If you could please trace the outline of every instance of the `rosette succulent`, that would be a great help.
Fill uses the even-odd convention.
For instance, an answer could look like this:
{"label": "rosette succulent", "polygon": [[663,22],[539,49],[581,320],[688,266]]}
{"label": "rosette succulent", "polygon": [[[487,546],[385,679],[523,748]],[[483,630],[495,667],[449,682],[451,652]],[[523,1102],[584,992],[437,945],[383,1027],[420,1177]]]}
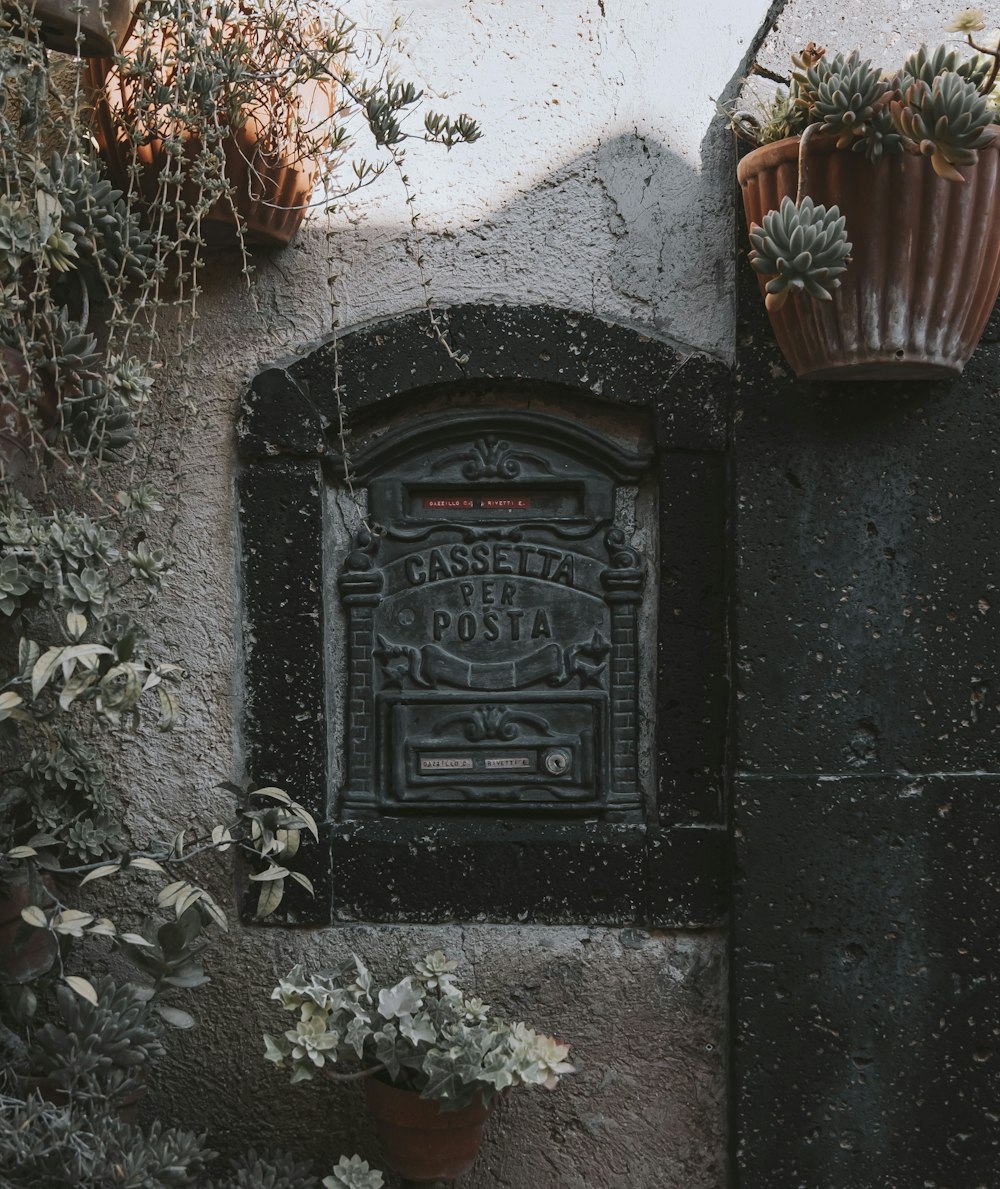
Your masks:
{"label": "rosette succulent", "polygon": [[846,269],[852,245],[846,239],[845,220],[835,205],[827,209],[806,196],[798,206],[786,195],[779,210],[766,214],[761,225],[754,224],[750,230],[751,244],[750,262],[754,270],[770,278],[766,286],[767,309],[778,310],[792,294],[802,292],[821,300],[832,300],[832,292],[840,283],[840,276]]}
{"label": "rosette succulent", "polygon": [[957,73],[948,72],[934,78],[931,84],[922,80],[915,81],[907,90],[902,100],[895,100],[892,105],[893,117],[900,130],[930,161],[936,173],[947,179],[960,182],[965,181],[956,167],[975,164],[978,150],[992,141],[988,130],[994,123],[994,112],[973,84]]}
{"label": "rosette succulent", "polygon": [[871,64],[855,51],[847,56],[838,53],[832,60],[823,55],[815,57],[805,69],[792,75],[798,85],[795,104],[805,112],[805,124],[818,124],[824,132],[836,136],[838,148],[862,148],[870,128],[879,122],[887,122],[885,108],[889,95],[889,84]]}
{"label": "rosette succulent", "polygon": [[55,991],[61,1020],[48,1022],[36,1031],[34,1038],[32,1073],[46,1078],[63,1091],[82,1095],[125,1094],[137,1087],[136,1072],[148,1062],[164,1053],[161,1037],[162,1029],[147,1000],[128,984],[116,985],[108,976],[96,980],[96,1003],[91,1003],[61,984]]}
{"label": "rosette succulent", "polygon": [[296,965],[274,990],[271,997],[298,1017],[294,1025],[279,1035],[264,1034],[265,1057],[280,1067],[290,1067],[292,1082],[311,1080],[318,1072],[338,1077],[333,1067],[345,1062],[360,1067],[358,1072],[340,1076],[375,1075],[441,1103],[443,1109],[458,1109],[479,1098],[488,1103],[495,1094],[511,1087],[539,1085],[551,1089],[574,1067],[567,1061],[569,1047],[520,1023],[509,1023],[491,1015],[489,1006],[476,997],[467,997],[456,982],[457,963],[438,951],[415,963],[409,973],[393,984],[378,988],[364,963],[356,957],[338,969],[309,975]]}

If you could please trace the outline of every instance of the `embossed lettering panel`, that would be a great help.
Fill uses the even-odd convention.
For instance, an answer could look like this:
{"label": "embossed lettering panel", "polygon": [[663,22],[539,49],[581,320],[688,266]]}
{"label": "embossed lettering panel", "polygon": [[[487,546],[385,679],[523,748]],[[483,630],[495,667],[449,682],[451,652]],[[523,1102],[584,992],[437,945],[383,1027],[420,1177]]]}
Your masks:
{"label": "embossed lettering panel", "polygon": [[361,530],[339,580],[349,624],[348,782],[340,797],[343,817],[406,813],[588,815],[624,821],[639,815],[637,604],[641,598],[646,569],[614,517],[616,485],[636,482],[647,462],[574,423],[549,416],[507,412],[450,416],[383,437],[357,460],[358,475],[368,484],[372,531]]}

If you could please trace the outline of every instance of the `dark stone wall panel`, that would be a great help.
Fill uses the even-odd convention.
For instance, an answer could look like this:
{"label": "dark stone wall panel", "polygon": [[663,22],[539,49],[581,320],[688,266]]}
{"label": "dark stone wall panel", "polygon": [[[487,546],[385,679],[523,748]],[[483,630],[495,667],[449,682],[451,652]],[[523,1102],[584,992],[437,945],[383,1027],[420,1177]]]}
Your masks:
{"label": "dark stone wall panel", "polygon": [[738,976],[735,984],[737,1109],[740,1121],[739,1184],[746,1189],[915,1189],[992,1189],[1000,1166],[1000,1133],[996,1127],[1000,1023],[996,953],[1000,950],[1000,780],[969,779],[741,781],[736,804],[737,868],[735,955]]}
{"label": "dark stone wall panel", "polygon": [[473,827],[423,822],[408,824],[361,821],[329,825],[328,834],[336,877],[334,919],[341,921],[413,921],[442,923],[459,920],[565,923],[584,920],[591,924],[689,928],[717,925],[728,910],[729,842],[722,829],[660,830],[621,826],[495,824]]}
{"label": "dark stone wall panel", "polygon": [[[455,353],[450,356],[432,332],[426,310],[355,329],[257,377],[244,402],[238,432],[245,470],[240,480],[246,590],[247,734],[253,775],[292,787],[325,824],[324,845],[304,852],[304,867],[321,891],[296,919],[322,922],[332,902],[337,919],[436,921],[460,919],[644,923],[667,928],[719,924],[727,910],[728,848],[721,825],[727,712],[727,446],[733,379],[730,369],[717,360],[589,315],[542,306],[466,305],[436,312]],[[444,813],[420,823],[414,835],[400,825],[381,833],[368,818],[376,790],[359,786],[350,810],[359,823],[333,821],[336,790],[325,785],[327,750],[341,745],[328,735],[333,718],[324,704],[336,682],[322,665],[336,622],[322,607],[336,580],[322,539],[321,481],[335,483],[342,472],[334,362],[339,358],[340,391],[355,433],[347,444],[363,475],[364,443],[402,420],[452,399],[469,409],[531,397],[597,428],[628,422],[657,469],[658,520],[639,527],[650,546],[662,546],[661,597],[639,614],[646,647],[640,682],[655,670],[656,689],[640,688],[639,715],[648,717],[648,781],[632,804],[613,806],[603,834],[583,811],[564,835],[510,814],[515,836],[487,824],[471,834]],[[635,707],[614,702],[616,775],[635,764]],[[368,765],[372,710],[361,697],[347,709],[353,767]],[[622,641],[640,636],[616,603],[618,688],[638,667]],[[639,521],[653,503],[651,490],[642,489],[635,512]],[[629,814],[639,829],[627,839],[616,829]],[[626,466],[619,480],[634,486],[641,473]]]}
{"label": "dark stone wall panel", "polygon": [[[243,646],[246,680],[245,708],[247,768],[258,786],[277,784],[321,820],[326,814],[326,729],[323,612],[316,593],[322,589],[322,530],[321,479],[317,462],[282,461],[242,471],[238,484],[243,594]],[[298,868],[307,872],[315,887],[314,897],[289,882],[280,914],[306,924],[327,919],[330,893],[329,862],[326,851],[305,836]]]}
{"label": "dark stone wall panel", "polygon": [[671,451],[663,455],[660,488],[660,571],[659,580],[662,618],[665,623],[676,626],[717,629],[724,623],[726,608],[725,536],[727,523],[726,459],[719,455]]}
{"label": "dark stone wall panel", "polygon": [[997,347],[982,347],[959,384],[818,385],[774,379],[773,355],[746,364],[735,451],[738,534],[736,675],[739,700],[737,762],[745,770],[765,772],[983,770],[1000,769],[1000,726],[996,664],[1000,602],[996,566],[1000,498],[996,442],[1000,437],[1000,402],[996,401],[1000,354]]}
{"label": "dark stone wall panel", "polygon": [[725,653],[719,633],[695,628],[677,627],[669,624],[660,631],[658,642],[659,701],[655,735],[658,746],[658,813],[662,824],[719,823],[723,814],[722,796],[725,737],[718,724],[725,721],[728,687],[725,680]]}

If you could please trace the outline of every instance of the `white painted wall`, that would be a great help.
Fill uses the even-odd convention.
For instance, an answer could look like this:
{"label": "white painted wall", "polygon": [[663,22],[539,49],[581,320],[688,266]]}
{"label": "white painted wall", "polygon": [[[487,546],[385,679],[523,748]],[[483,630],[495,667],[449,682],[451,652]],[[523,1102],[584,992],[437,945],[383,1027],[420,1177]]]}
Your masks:
{"label": "white painted wall", "polygon": [[[416,6],[394,0],[370,0],[351,9],[364,27],[385,28],[388,19],[400,15],[414,79],[432,82],[447,110],[467,111],[481,122],[485,133],[478,145],[444,154],[424,145],[408,149],[408,173],[417,191],[432,294],[439,301],[547,302],[647,327],[677,342],[730,357],[733,333],[730,137],[713,125],[715,102],[731,81],[768,6],[761,0],[726,0],[712,6],[710,29],[701,6],[678,0],[426,0]],[[395,311],[421,301],[419,276],[399,250],[399,228],[407,222],[404,197],[396,178],[387,176],[376,192],[367,191],[346,213],[364,220],[337,244],[345,325]]]}

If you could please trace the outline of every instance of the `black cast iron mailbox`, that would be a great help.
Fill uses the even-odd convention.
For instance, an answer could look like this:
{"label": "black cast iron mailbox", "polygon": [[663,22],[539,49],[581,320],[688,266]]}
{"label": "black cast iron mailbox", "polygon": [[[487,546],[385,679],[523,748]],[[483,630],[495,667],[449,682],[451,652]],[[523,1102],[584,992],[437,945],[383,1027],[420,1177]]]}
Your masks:
{"label": "black cast iron mailbox", "polygon": [[640,821],[637,609],[643,594],[645,568],[616,513],[620,485],[636,483],[650,464],[648,455],[628,451],[582,426],[557,416],[507,411],[439,416],[385,434],[354,460],[356,475],[368,488],[368,518],[343,566],[338,583],[348,622],[347,781],[340,798],[340,818],[417,814],[579,816]]}

